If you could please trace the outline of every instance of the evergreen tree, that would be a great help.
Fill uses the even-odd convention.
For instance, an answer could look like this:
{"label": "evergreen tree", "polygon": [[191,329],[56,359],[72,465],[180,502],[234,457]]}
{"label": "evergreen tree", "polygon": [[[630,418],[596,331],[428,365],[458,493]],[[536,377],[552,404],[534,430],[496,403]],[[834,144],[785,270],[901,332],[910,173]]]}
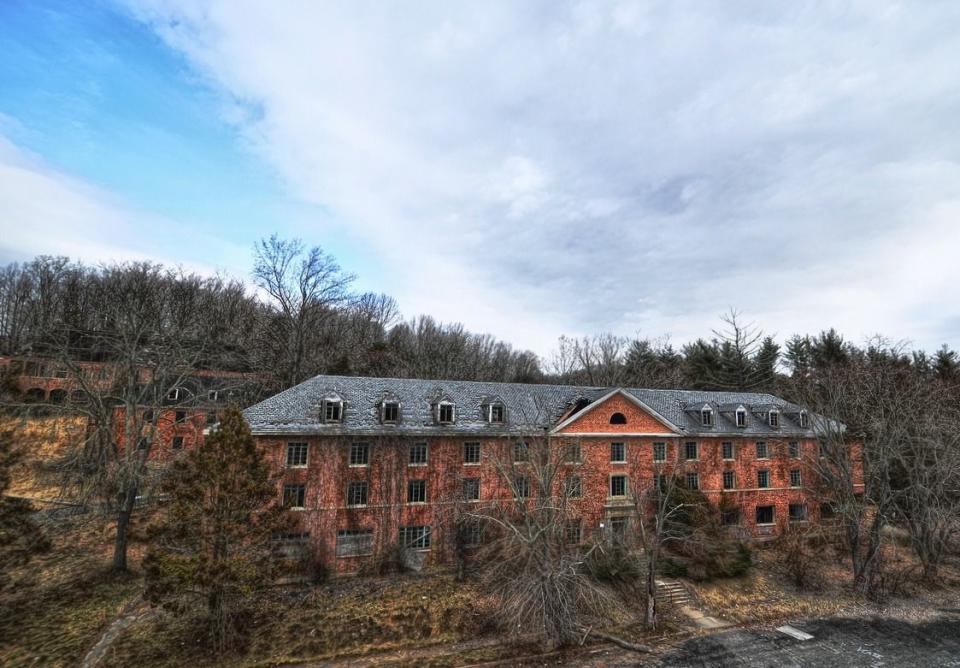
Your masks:
{"label": "evergreen tree", "polygon": [[942,381],[952,384],[957,382],[960,369],[960,362],[958,364],[957,353],[949,348],[945,343],[935,354],[932,366],[934,374]]}
{"label": "evergreen tree", "polygon": [[151,532],[152,545],[144,561],[147,600],[173,611],[184,612],[198,608],[204,611],[213,645],[221,651],[231,646],[238,637],[238,623],[256,591],[270,585],[276,573],[277,560],[272,549],[272,538],[286,529],[288,516],[280,507],[277,485],[239,409],[230,409],[224,415],[218,428],[199,446],[174,463],[163,486],[170,500],[164,516]]}
{"label": "evergreen tree", "polygon": [[811,341],[810,350],[811,359],[813,367],[820,371],[835,365],[847,364],[850,360],[850,347],[836,329],[832,328],[823,332]]}
{"label": "evergreen tree", "polygon": [[794,380],[804,380],[809,376],[812,365],[811,340],[808,336],[795,335],[786,341],[785,359],[791,369],[791,373]]}
{"label": "evergreen tree", "polygon": [[753,360],[753,373],[752,382],[755,389],[772,392],[776,392],[777,371],[776,371],[780,356],[780,347],[771,336],[765,336]]}
{"label": "evergreen tree", "polygon": [[32,556],[49,548],[49,543],[41,530],[32,519],[33,511],[28,502],[7,496],[12,476],[11,471],[21,460],[21,453],[16,447],[15,433],[12,427],[4,426],[0,431],[0,589],[6,586],[11,570],[28,562]]}

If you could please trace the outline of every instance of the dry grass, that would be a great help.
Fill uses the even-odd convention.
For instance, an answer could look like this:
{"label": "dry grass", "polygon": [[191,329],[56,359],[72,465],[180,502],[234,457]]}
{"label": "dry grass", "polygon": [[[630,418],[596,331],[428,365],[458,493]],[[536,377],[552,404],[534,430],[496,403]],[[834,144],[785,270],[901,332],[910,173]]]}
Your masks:
{"label": "dry grass", "polygon": [[44,472],[44,467],[54,461],[67,450],[71,443],[75,443],[82,435],[86,426],[86,418],[71,416],[36,416],[23,419],[0,415],[0,427],[11,425],[15,427],[18,445],[23,449],[24,457],[22,463],[15,470],[9,494],[39,499],[55,499],[59,494],[59,487]]}
{"label": "dry grass", "polygon": [[140,589],[139,583],[132,577],[118,579],[107,574],[105,568],[109,562],[100,532],[76,527],[53,537],[53,549],[12,574],[13,586],[0,595],[0,666],[74,666],[78,663],[124,606]]}

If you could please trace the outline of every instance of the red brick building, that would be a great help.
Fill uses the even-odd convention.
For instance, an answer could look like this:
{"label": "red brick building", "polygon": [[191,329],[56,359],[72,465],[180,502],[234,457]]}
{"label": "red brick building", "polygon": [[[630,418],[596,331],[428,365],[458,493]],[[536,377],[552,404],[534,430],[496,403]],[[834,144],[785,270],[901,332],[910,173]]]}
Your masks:
{"label": "red brick building", "polygon": [[319,376],[245,410],[255,436],[283,475],[278,493],[299,519],[299,531],[287,538],[305,544],[336,573],[358,570],[375,553],[399,542],[420,553],[426,561],[445,561],[452,550],[451,520],[454,508],[511,499],[511,487],[504,479],[503,461],[522,477],[525,442],[553,443],[563,450],[570,469],[561,473],[576,492],[570,502],[572,540],[588,540],[599,532],[623,529],[633,509],[632,491],[652,488],[657,476],[675,474],[716,503],[726,496],[724,521],[745,537],[773,536],[785,522],[818,521],[821,510],[810,490],[820,446],[807,413],[800,407],[768,394],[661,390]]}

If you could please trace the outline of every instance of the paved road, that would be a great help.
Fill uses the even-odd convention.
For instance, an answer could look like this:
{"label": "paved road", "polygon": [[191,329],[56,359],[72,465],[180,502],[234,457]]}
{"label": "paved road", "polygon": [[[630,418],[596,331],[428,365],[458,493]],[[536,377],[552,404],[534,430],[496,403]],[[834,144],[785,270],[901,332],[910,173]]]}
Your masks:
{"label": "paved road", "polygon": [[878,668],[882,666],[907,666],[921,668],[946,666],[960,667],[960,615],[953,614],[935,621],[916,624],[890,619],[857,620],[847,619],[825,619],[791,625],[814,636],[811,640],[797,640],[774,630],[745,630],[724,632],[690,640],[664,655],[661,666],[744,668],[771,667],[801,667]]}

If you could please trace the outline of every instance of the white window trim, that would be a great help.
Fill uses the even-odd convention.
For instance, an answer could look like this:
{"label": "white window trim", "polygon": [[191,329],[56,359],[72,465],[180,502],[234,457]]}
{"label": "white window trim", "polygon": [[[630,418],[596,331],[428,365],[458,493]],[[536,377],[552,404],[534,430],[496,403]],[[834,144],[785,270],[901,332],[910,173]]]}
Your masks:
{"label": "white window trim", "polygon": [[[781,424],[780,417],[780,410],[771,410],[768,414],[768,425],[772,428],[779,428]],[[773,423],[776,421],[776,424]]]}
{"label": "white window trim", "polygon": [[[620,500],[628,498],[630,489],[629,475],[622,473],[613,473],[608,475],[607,494],[607,500]],[[624,491],[623,495],[615,496],[612,493],[612,479],[616,477],[622,477],[624,480]]]}
{"label": "white window trim", "polygon": [[[736,461],[736,445],[732,442],[721,442],[721,455],[722,461]],[[723,443],[730,443],[731,447],[731,456],[727,457],[723,456]]]}
{"label": "white window trim", "polygon": [[[747,412],[744,407],[739,407],[735,412],[735,424],[737,428],[745,428],[747,420]],[[742,423],[740,418],[741,414],[743,416]]]}
{"label": "white window trim", "polygon": [[[493,402],[488,405],[488,414],[487,419],[488,423],[493,424],[504,424],[506,421],[506,411],[505,407],[502,403],[498,402]],[[501,408],[501,415],[502,419],[498,421],[493,421],[493,411],[495,406]]]}
{"label": "white window trim", "polygon": [[[402,411],[402,402],[390,400],[381,402],[380,409],[380,420],[381,424],[397,424],[400,422]],[[393,420],[386,420],[386,408],[388,404],[397,406],[397,417]]]}
{"label": "white window trim", "polygon": [[708,427],[714,426],[713,412],[712,408],[704,408],[700,410],[701,418],[701,426]]}
{"label": "white window trim", "polygon": [[[344,413],[345,408],[344,405],[345,402],[341,399],[324,399],[322,403],[322,420],[324,424],[339,424],[343,423]],[[339,407],[338,413],[339,417],[335,419],[327,418],[327,409],[328,405],[332,405],[336,403]]]}
{"label": "white window trim", "polygon": [[[624,465],[628,463],[627,450],[627,446],[626,442],[620,441],[615,441],[610,443],[611,451],[611,456],[610,463],[617,465]],[[613,460],[613,447],[616,443],[622,446],[623,459],[617,460]]]}
{"label": "white window trim", "polygon": [[421,445],[423,446],[426,457],[424,462],[414,463],[409,461],[409,457],[410,451],[408,451],[408,467],[428,467],[430,458],[429,453],[429,443],[413,443],[410,447]]}
{"label": "white window trim", "polygon": [[289,458],[289,446],[294,443],[306,445],[306,464],[295,464],[297,465],[286,464],[284,468],[291,469],[304,469],[309,467],[310,455],[310,444],[296,441],[286,442],[286,450],[285,457],[288,462]]}
{"label": "white window trim", "polygon": [[[442,425],[455,424],[456,420],[456,406],[454,402],[444,400],[446,401],[441,401],[436,404],[436,423]],[[447,421],[441,421],[441,406],[451,406],[451,420]]]}

